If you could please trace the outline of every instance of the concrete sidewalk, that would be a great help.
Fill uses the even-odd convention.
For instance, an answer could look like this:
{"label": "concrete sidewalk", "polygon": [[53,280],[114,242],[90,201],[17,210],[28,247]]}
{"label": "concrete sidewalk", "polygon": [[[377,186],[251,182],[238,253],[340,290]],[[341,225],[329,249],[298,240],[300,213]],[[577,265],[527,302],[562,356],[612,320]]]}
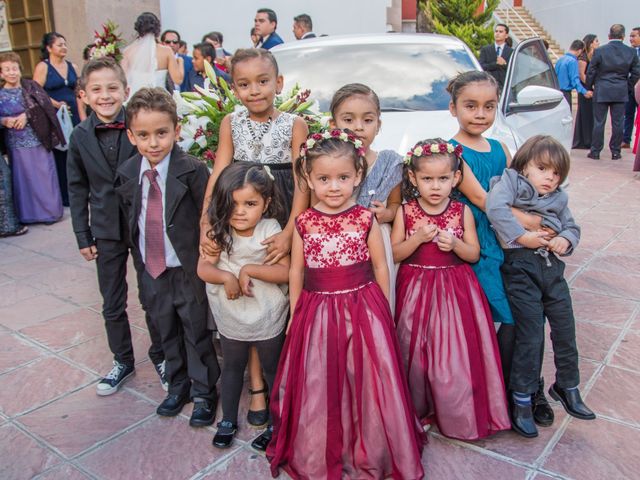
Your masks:
{"label": "concrete sidewalk", "polygon": [[[64,220],[52,226],[33,226],[26,236],[0,240],[0,478],[5,480],[30,478],[67,480],[91,478],[116,479],[260,479],[269,477],[268,462],[248,446],[258,432],[242,424],[233,448],[222,452],[210,446],[214,428],[196,430],[188,426],[190,406],[176,419],[159,418],[154,410],[165,394],[146,355],[149,342],[135,287],[128,293],[137,365],[136,376],[118,393],[109,397],[97,397],[94,383],[110,369],[111,355],[106,344],[94,264],[86,263],[78,254],[67,210]],[[556,421],[552,427],[540,429],[540,437],[528,441],[509,431],[486,440],[470,443],[448,440],[432,432],[423,457],[428,479],[521,479],[574,478],[582,480],[636,478],[640,471],[640,240],[640,180],[631,173],[632,155],[625,149],[622,161],[612,162],[605,151],[601,161],[586,159],[586,151],[574,151],[570,190],[572,210],[584,232],[577,252],[567,260],[567,276],[572,288],[580,352],[583,396],[599,416],[593,423],[572,419],[555,403]],[[550,384],[554,379],[552,355],[548,352],[545,361],[545,377]],[[246,417],[246,393],[239,418]],[[130,284],[135,285],[135,275],[130,271]]]}

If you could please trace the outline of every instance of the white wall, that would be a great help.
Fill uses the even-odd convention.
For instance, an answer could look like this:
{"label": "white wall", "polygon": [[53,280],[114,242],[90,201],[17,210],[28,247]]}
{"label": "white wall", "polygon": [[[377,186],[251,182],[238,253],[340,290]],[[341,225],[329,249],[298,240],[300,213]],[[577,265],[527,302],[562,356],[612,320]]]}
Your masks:
{"label": "white wall", "polygon": [[163,29],[176,29],[192,49],[194,43],[200,42],[202,35],[210,31],[221,31],[224,36],[224,48],[232,52],[238,48],[251,46],[249,35],[257,9],[262,7],[274,9],[278,17],[277,33],[287,42],[296,40],[292,32],[293,17],[304,12],[311,16],[316,34],[381,33],[387,31],[386,19],[387,9],[392,4],[392,0],[301,0],[295,1],[281,0],[160,0],[161,18]]}
{"label": "white wall", "polygon": [[588,33],[596,34],[602,44],[607,42],[609,28],[612,24],[619,23],[625,25],[627,33],[626,40],[628,44],[628,34],[633,27],[640,26],[640,11],[638,0],[524,0],[523,4],[559,44],[563,49],[567,49],[571,42],[576,39],[581,39]]}

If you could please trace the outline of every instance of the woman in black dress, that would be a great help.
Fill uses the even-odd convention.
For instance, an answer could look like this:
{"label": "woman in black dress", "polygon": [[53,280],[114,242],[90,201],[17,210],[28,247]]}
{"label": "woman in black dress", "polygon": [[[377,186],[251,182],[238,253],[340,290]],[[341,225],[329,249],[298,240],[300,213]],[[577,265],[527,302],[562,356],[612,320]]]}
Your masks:
{"label": "woman in black dress", "polygon": [[[591,149],[591,137],[593,126],[593,111],[592,100],[579,93],[578,96],[578,106],[576,114],[576,120],[572,148],[577,149]],[[599,41],[596,35],[592,34],[587,34],[583,39],[585,46],[583,53],[578,58],[578,64],[580,79],[583,85],[587,88],[585,84],[586,72],[594,51],[599,45]]]}

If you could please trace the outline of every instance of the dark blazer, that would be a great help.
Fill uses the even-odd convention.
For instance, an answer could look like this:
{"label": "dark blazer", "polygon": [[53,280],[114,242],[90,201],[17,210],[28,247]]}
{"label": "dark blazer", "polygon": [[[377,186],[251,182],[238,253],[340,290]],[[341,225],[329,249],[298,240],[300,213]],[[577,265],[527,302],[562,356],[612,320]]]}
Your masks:
{"label": "dark blazer", "polygon": [[308,32],[304,34],[300,39],[301,40],[316,38],[316,34],[312,32]]}
{"label": "dark blazer", "polygon": [[500,56],[505,59],[507,65],[497,65],[497,59],[496,48],[494,43],[481,47],[479,61],[483,69],[491,74],[498,82],[501,88],[504,84],[508,64],[513,51],[513,49],[505,43],[502,48]]}
{"label": "dark blazer", "polygon": [[[199,258],[200,224],[200,217],[209,175],[208,169],[203,162],[184,152],[176,145],[171,154],[166,184],[164,217],[167,234],[184,270],[190,279],[199,302],[205,301],[206,296],[204,283],[197,275],[197,266]],[[116,189],[119,196],[125,213],[134,256],[142,263],[141,253],[139,249],[139,235],[138,220],[141,210],[142,186],[139,180],[142,157],[138,152],[118,168],[118,185]]]}
{"label": "dark blazer", "polygon": [[601,103],[627,102],[629,93],[640,77],[640,63],[635,49],[624,44],[619,40],[614,40],[601,47],[597,48],[594,52],[586,74],[586,88],[594,91],[593,101]]}
{"label": "dark blazer", "polygon": [[285,43],[284,42],[280,36],[274,31],[267,39],[263,44],[259,46],[259,48],[263,48],[268,50],[274,47],[283,43]]}
{"label": "dark blazer", "polygon": [[[204,89],[204,77],[194,70],[189,72],[188,77],[184,79],[183,85],[186,92],[191,92],[195,91],[195,84]],[[216,75],[222,77],[230,86],[231,82],[231,77],[225,72],[224,72],[214,65],[213,67]]]}
{"label": "dark blazer", "polygon": [[[95,238],[110,240],[124,240],[121,229],[119,201],[115,191],[116,176],[103,154],[95,134],[95,127],[100,121],[93,111],[90,116],[75,127],[70,138],[67,159],[67,171],[70,207],[73,228],[79,248],[85,248],[95,244]],[[121,133],[117,164],[121,164],[137,152],[136,148],[129,142],[126,132]],[[119,117],[124,115],[123,109]]]}

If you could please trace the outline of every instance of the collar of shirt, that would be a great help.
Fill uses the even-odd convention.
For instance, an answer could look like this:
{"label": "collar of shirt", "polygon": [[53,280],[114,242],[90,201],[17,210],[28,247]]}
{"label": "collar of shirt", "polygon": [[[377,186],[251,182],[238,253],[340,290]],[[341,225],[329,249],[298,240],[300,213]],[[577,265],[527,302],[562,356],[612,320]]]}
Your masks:
{"label": "collar of shirt", "polygon": [[[168,173],[168,168],[169,166],[171,153],[163,158],[163,160],[158,163],[155,168],[158,174],[159,179],[162,184],[165,184]],[[142,158],[140,171],[139,174],[139,183],[142,183],[144,176],[144,172],[152,168],[150,164],[147,159],[143,156]]]}
{"label": "collar of shirt", "polygon": [[500,44],[494,43],[494,47],[495,47],[494,49],[500,48],[501,50],[502,51],[507,44],[506,43],[505,41],[504,43]]}
{"label": "collar of shirt", "polygon": [[264,43],[266,43],[269,38],[270,38],[271,34],[266,35],[268,36],[262,37],[260,44],[260,45],[264,45]]}

